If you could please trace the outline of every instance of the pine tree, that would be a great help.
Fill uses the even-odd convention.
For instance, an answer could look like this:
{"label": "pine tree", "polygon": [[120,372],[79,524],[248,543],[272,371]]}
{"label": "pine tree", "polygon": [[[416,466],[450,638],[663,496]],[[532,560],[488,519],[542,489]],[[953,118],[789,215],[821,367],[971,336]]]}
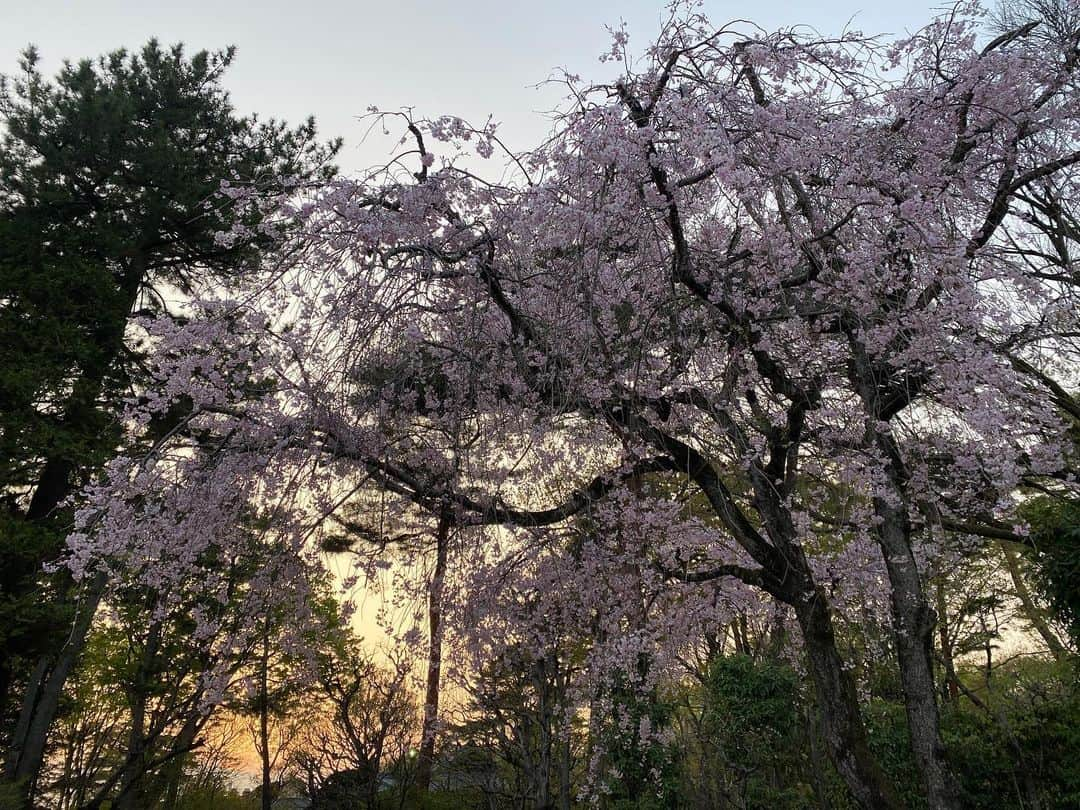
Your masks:
{"label": "pine tree", "polygon": [[[181,44],[164,49],[153,39],[136,54],[120,50],[94,60],[66,63],[51,82],[41,74],[35,48],[24,51],[19,76],[0,79],[0,428],[0,553],[5,561],[0,574],[0,698],[8,750],[3,775],[33,784],[58,692],[77,655],[85,634],[71,631],[74,594],[68,581],[42,572],[63,548],[67,500],[117,448],[124,399],[139,392],[143,358],[129,328],[135,314],[183,313],[173,302],[208,286],[222,287],[243,276],[281,237],[266,226],[259,201],[285,194],[293,184],[329,178],[340,142],[319,142],[312,118],[297,127],[236,114],[221,78],[234,59],[234,48],[188,55]],[[223,184],[246,190],[243,195],[221,195]]]}

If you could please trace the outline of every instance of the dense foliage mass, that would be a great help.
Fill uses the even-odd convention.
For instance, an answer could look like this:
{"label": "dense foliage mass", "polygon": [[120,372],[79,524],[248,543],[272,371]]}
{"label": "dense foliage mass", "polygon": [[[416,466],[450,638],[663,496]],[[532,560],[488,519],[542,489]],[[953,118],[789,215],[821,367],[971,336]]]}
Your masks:
{"label": "dense foliage mass", "polygon": [[[249,261],[283,241],[267,220],[286,184],[328,178],[337,144],[319,145],[311,120],[297,129],[237,115],[219,81],[233,59],[233,50],[187,56],[180,45],[166,50],[153,40],[137,53],[116,52],[99,59],[65,65],[53,82],[41,75],[34,48],[23,53],[21,74],[0,84],[0,344],[0,555],[0,708],[5,728],[4,776],[30,783],[41,766],[46,732],[53,721],[64,684],[81,650],[103,586],[77,593],[64,570],[47,575],[42,567],[57,562],[72,520],[67,501],[119,447],[147,440],[120,424],[128,400],[147,389],[147,347],[130,331],[137,317],[182,318],[184,294],[241,283]],[[217,194],[222,184],[243,177],[250,192],[241,206]],[[237,226],[247,234],[226,243],[219,235]],[[151,433],[169,430],[170,416],[156,421]]]}
{"label": "dense foliage mass", "polygon": [[[770,807],[1065,806],[1080,799],[1075,666],[1077,450],[1077,184],[1080,161],[1080,8],[1065,0],[984,11],[964,2],[903,40],[714,26],[691,6],[675,4],[657,40],[637,59],[619,29],[606,56],[619,78],[591,86],[568,74],[569,102],[538,149],[511,153],[492,125],[371,110],[378,124],[402,129],[402,153],[369,175],[308,183],[316,171],[274,164],[272,187],[248,172],[220,178],[220,205],[245,213],[214,229],[231,271],[211,287],[180,280],[185,314],[124,321],[144,363],[120,422],[123,448],[79,494],[63,570],[109,603],[85,678],[103,680],[115,628],[130,626],[142,660],[128,672],[131,725],[140,741],[105,778],[84,759],[91,799],[73,798],[67,772],[49,787],[70,806],[183,806],[184,765],[217,716],[254,717],[265,809],[277,774],[318,807],[440,806]],[[391,663],[371,661],[345,625],[351,606],[328,599],[324,559],[346,554],[353,565],[344,583],[384,597]],[[164,660],[182,662],[176,683],[160,681]],[[34,493],[8,488],[31,514]],[[408,654],[427,663],[414,677]]]}

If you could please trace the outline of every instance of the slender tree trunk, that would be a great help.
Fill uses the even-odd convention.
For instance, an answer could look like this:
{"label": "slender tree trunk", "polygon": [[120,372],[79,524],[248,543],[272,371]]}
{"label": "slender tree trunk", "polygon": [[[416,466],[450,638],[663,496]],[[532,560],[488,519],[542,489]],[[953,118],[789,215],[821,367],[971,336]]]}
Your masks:
{"label": "slender tree trunk", "polygon": [[[28,801],[32,799],[37,778],[43,762],[48,732],[57,713],[64,684],[74,667],[85,644],[93,618],[105,590],[106,576],[99,572],[92,579],[85,590],[69,637],[58,653],[51,669],[40,684],[40,693],[35,703],[32,695],[28,693],[23,705],[28,714],[25,736],[15,740],[15,747],[9,754],[13,779],[24,784]],[[38,688],[35,683],[30,692]]]}
{"label": "slender tree trunk", "polygon": [[442,609],[447,564],[450,520],[449,515],[442,515],[439,520],[436,531],[436,561],[429,587],[428,612],[429,648],[421,745],[418,753],[415,785],[418,795],[426,794],[430,789],[436,744],[440,691],[443,634]]}
{"label": "slender tree trunk", "polygon": [[945,586],[942,578],[935,585],[939,640],[939,643],[944,671],[945,690],[943,690],[943,698],[953,703],[957,700],[959,693],[951,640],[949,633],[948,608],[945,591]]}
{"label": "slender tree trunk", "polygon": [[381,746],[379,746],[377,751],[372,755],[368,763],[369,774],[366,783],[366,803],[369,810],[378,810],[379,806],[378,798],[379,786],[379,780],[381,757]]}
{"label": "slender tree trunk", "polygon": [[838,653],[831,615],[824,595],[819,589],[797,602],[795,612],[803,635],[811,676],[814,683],[821,714],[822,732],[830,758],[858,805],[866,810],[901,810],[901,805],[870,751],[859,708],[855,686]]}
{"label": "slender tree trunk", "polygon": [[[80,806],[80,810],[100,810],[115,785],[119,783],[120,787],[112,802],[114,810],[122,808],[133,810],[156,807],[167,791],[174,767],[182,767],[182,757],[195,747],[197,735],[210,717],[194,710],[188,717],[163,756],[153,759],[149,756],[152,741],[161,739],[163,727],[157,724],[147,732],[144,724],[140,747],[136,750],[129,750],[123,766],[99,788],[98,792],[89,802]],[[193,705],[198,703],[197,697]]]}
{"label": "slender tree trunk", "polygon": [[571,741],[569,735],[564,735],[559,745],[559,810],[570,810],[572,801],[571,788]]}
{"label": "slender tree trunk", "polygon": [[27,738],[40,693],[46,680],[49,662],[48,656],[41,656],[38,661],[28,680],[20,710],[5,761],[4,772],[5,779],[12,780],[16,778],[19,763],[25,749]]}
{"label": "slender tree trunk", "polygon": [[143,793],[146,807],[158,807],[160,802],[166,807],[171,807],[169,796],[174,790],[178,793],[183,771],[183,763],[187,753],[195,747],[198,733],[205,725],[206,717],[196,710],[186,720],[169,747],[165,762],[158,761],[157,769],[145,782]]}
{"label": "slender tree trunk", "polygon": [[187,752],[179,754],[170,762],[166,772],[167,786],[165,791],[164,810],[176,810],[178,802],[180,785],[183,778],[185,760],[187,759]]}
{"label": "slender tree trunk", "polygon": [[551,810],[550,790],[553,742],[552,734],[554,709],[551,692],[551,684],[548,675],[548,660],[545,656],[532,665],[533,676],[538,702],[536,715],[537,723],[537,736],[538,758],[536,777],[535,807],[539,810]]}
{"label": "slender tree trunk", "polygon": [[[100,588],[92,588],[82,591],[86,602],[76,617],[66,640],[55,642],[56,653],[41,657],[26,686],[17,723],[12,735],[4,767],[4,778],[22,783],[29,803],[33,796],[44,753],[48,731],[55,717],[66,678],[74,667],[85,643],[92,619],[104,587],[103,580]],[[63,457],[50,457],[44,465],[24,518],[32,522],[44,522],[72,491],[73,462]],[[74,422],[88,419],[100,387],[83,377],[79,379],[66,408],[65,421]],[[38,566],[59,551],[54,549],[38,560]]]}
{"label": "slender tree trunk", "polygon": [[270,810],[272,804],[271,787],[271,761],[269,747],[269,676],[268,672],[269,658],[269,628],[268,621],[263,636],[260,664],[259,725],[259,732],[262,778],[261,806],[262,810]]}
{"label": "slender tree trunk", "polygon": [[740,612],[735,623],[736,636],[740,650],[740,653],[749,657],[753,657],[753,651],[750,640],[746,613]]}
{"label": "slender tree trunk", "polygon": [[[571,759],[572,729],[564,712],[560,720],[560,736],[558,752],[559,804],[560,810],[570,810],[572,801],[571,792]],[[565,707],[567,687],[569,676],[567,668],[560,665],[558,656],[555,660],[556,671],[555,675],[560,706]]]}
{"label": "slender tree trunk", "polygon": [[1051,629],[1046,619],[1046,612],[1036,605],[1027,586],[1020,568],[1017,551],[1008,543],[1003,540],[1000,544],[1016,594],[1020,601],[1026,618],[1031,625],[1039,634],[1055,659],[1061,661],[1066,657],[1067,652],[1062,642]]}
{"label": "slender tree trunk", "polygon": [[147,783],[149,762],[147,716],[149,701],[158,664],[162,632],[161,622],[153,622],[149,627],[145,644],[129,697],[131,708],[131,727],[129,733],[127,756],[120,781],[120,791],[114,803],[115,810],[139,810],[148,806]]}
{"label": "slender tree trunk", "polygon": [[[11,662],[5,654],[2,661],[0,659],[0,707],[6,708],[8,704],[8,694],[11,687],[13,676],[13,672],[11,666]],[[8,589],[0,587],[0,593]]]}

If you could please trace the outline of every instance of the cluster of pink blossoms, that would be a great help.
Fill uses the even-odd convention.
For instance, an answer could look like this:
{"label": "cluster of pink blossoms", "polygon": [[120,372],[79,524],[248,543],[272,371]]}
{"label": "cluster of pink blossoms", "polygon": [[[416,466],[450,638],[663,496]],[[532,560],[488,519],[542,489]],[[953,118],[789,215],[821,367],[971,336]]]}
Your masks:
{"label": "cluster of pink blossoms", "polygon": [[803,631],[819,620],[813,600],[824,597],[835,614],[868,605],[913,639],[922,580],[965,535],[1014,529],[1016,503],[1033,480],[1071,488],[1060,415],[1044,381],[1075,372],[1076,311],[1056,277],[1030,194],[1076,195],[1080,120],[1075,55],[1025,30],[991,40],[980,35],[978,6],[965,5],[906,40],[887,44],[852,33],[832,40],[714,28],[694,12],[675,17],[640,62],[630,63],[621,30],[611,53],[635,68],[614,85],[577,90],[551,138],[535,151],[504,156],[515,182],[484,182],[438,151],[475,139],[484,158],[500,147],[491,123],[476,130],[457,119],[404,120],[418,170],[339,180],[281,210],[291,243],[246,297],[209,307],[181,330],[156,327],[161,387],[132,408],[132,429],[185,402],[183,423],[139,458],[117,460],[90,493],[71,543],[75,571],[104,561],[159,588],[198,569],[212,545],[230,555],[252,541],[251,516],[279,550],[272,574],[252,580],[267,596],[314,561],[319,538],[346,509],[363,525],[360,575],[376,580],[390,554],[420,563],[440,517],[453,526],[449,623],[463,650],[486,659],[523,646],[540,658],[572,638],[588,639],[587,671],[595,684],[647,657],[646,686],[677,670],[686,652],[742,612],[766,621],[789,609]]}

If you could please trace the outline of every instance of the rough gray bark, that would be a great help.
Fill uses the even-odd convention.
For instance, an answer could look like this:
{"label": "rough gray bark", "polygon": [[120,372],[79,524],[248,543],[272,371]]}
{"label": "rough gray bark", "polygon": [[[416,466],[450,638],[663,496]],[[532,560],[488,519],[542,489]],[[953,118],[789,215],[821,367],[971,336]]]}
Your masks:
{"label": "rough gray bark", "polygon": [[948,765],[940,735],[940,722],[933,668],[933,635],[936,619],[928,603],[912,549],[906,516],[891,504],[879,499],[875,504],[878,515],[883,519],[878,534],[888,573],[894,633],[912,750],[929,806],[935,810],[959,807],[957,787]]}
{"label": "rough gray bark", "polygon": [[570,740],[567,736],[559,745],[559,794],[558,805],[561,810],[570,810],[572,804],[571,787],[571,763]]}
{"label": "rough gray bark", "polygon": [[[558,752],[558,776],[559,780],[558,799],[560,810],[570,810],[572,802],[571,788],[572,754],[571,748],[572,742],[571,729],[561,727]],[[566,693],[568,675],[565,667],[556,659],[556,686],[558,695],[563,698]],[[560,722],[566,722],[563,717]]]}
{"label": "rough gray bark", "polygon": [[859,806],[868,809],[900,810],[902,806],[870,751],[854,685],[837,650],[831,615],[824,594],[816,589],[794,607],[802,633],[809,667],[820,709],[821,730],[831,760]]}

